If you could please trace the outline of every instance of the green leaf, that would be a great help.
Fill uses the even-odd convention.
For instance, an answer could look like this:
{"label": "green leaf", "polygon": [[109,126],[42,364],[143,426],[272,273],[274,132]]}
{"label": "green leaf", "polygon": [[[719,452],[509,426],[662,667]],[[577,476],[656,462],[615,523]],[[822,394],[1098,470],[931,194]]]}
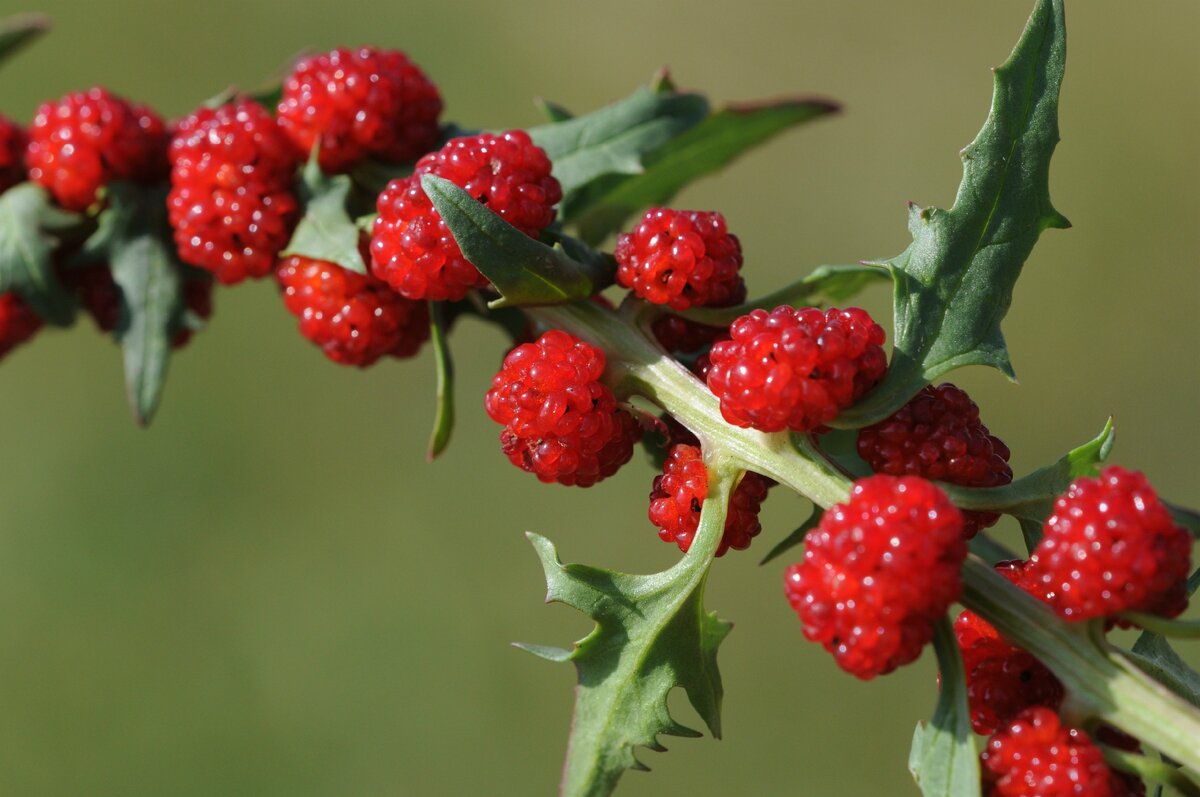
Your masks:
{"label": "green leaf", "polygon": [[581,565],[562,565],[553,544],[540,536],[529,534],[543,566],[548,586],[547,601],[561,602],[581,610],[597,622],[596,628],[570,651],[529,645],[520,646],[550,661],[573,661],[578,673],[575,710],[561,788],[561,797],[600,797],[611,794],[625,769],[647,769],[636,757],[636,747],[664,750],[659,735],[700,736],[671,718],[667,705],[668,693],[680,686],[715,738],[720,736],[720,708],[723,691],[716,660],[716,649],[732,627],[703,608],[703,590],[713,555],[723,532],[728,499],[734,478],[710,476],[710,493],[703,506],[700,527],[689,553],[671,570],[652,575],[627,575]]}
{"label": "green leaf", "polygon": [[764,565],[780,556],[789,550],[803,543],[807,533],[816,527],[823,515],[823,510],[816,506],[810,517],[806,520],[786,538],[773,547],[761,561],[759,565]]}
{"label": "green leaf", "polygon": [[433,345],[437,372],[436,409],[434,425],[429,444],[427,457],[431,461],[443,452],[449,443],[455,420],[454,409],[454,369],[447,338],[448,328],[445,303],[440,302],[430,302],[431,336]]}
{"label": "green leaf", "polygon": [[564,121],[531,128],[528,132],[535,144],[547,152],[553,163],[553,172],[564,190],[563,208],[570,204],[575,193],[596,179],[608,174],[639,174],[644,170],[644,156],[661,148],[674,137],[703,120],[708,115],[708,102],[700,95],[642,87],[626,98],[599,110]]}
{"label": "green leaf", "polygon": [[714,112],[658,149],[646,153],[642,158],[644,170],[637,174],[615,173],[602,177],[564,203],[563,220],[576,225],[582,239],[594,244],[620,229],[628,218],[647,207],[665,204],[682,188],[697,179],[720,170],[744,153],[797,125],[837,112],[841,107],[827,100],[797,97],[763,102],[733,104]]}
{"label": "green leaf", "polygon": [[321,171],[314,151],[303,171],[298,194],[304,212],[286,248],[280,253],[281,257],[296,255],[331,262],[356,273],[365,274],[367,270],[359,247],[360,231],[350,209],[351,193],[354,185],[348,175],[327,176]]}
{"label": "green leaf", "polygon": [[183,265],[178,260],[166,214],[166,189],[115,183],[108,186],[108,205],[100,215],[97,232],[85,243],[84,251],[87,258],[101,258],[109,263],[121,295],[122,307],[115,335],[123,350],[127,391],[131,408],[139,425],[147,425],[158,408],[164,386],[173,337],[187,325],[183,291]]}
{"label": "green leaf", "polygon": [[981,788],[979,764],[972,734],[966,690],[966,680],[960,652],[949,619],[943,616],[936,626],[934,645],[939,665],[941,686],[933,717],[929,724],[919,723],[915,729],[908,766],[924,797],[978,797]]}
{"label": "green leaf", "polygon": [[452,233],[463,254],[499,291],[502,299],[491,302],[491,306],[551,304],[564,302],[591,296],[593,284],[584,265],[573,260],[559,247],[552,248],[533,239],[516,229],[451,181],[429,174],[421,176],[421,185]]}
{"label": "green leaf", "polygon": [[1164,761],[1150,758],[1140,754],[1118,749],[1100,744],[1104,757],[1110,767],[1135,774],[1140,778],[1159,785],[1157,792],[1161,794],[1161,786],[1168,786],[1183,797],[1200,797],[1200,787],[1181,770]]}
{"label": "green leaf", "polygon": [[962,509],[1001,512],[1014,516],[1020,521],[1030,551],[1040,538],[1042,524],[1051,510],[1055,499],[1064,492],[1074,479],[1084,476],[1094,476],[1098,471],[1098,465],[1109,456],[1115,437],[1113,423],[1111,417],[1096,438],[1072,450],[1055,462],[1007,485],[991,488],[968,488],[942,483],[938,483],[956,505]]}
{"label": "green leaf", "polygon": [[550,123],[557,123],[567,121],[575,117],[573,114],[561,105],[540,97],[535,99],[535,105],[547,119]]}
{"label": "green leaf", "polygon": [[16,291],[28,302],[36,314],[46,322],[59,326],[69,326],[74,320],[76,307],[74,299],[61,284],[55,272],[55,253],[58,248],[58,239],[47,234],[47,230],[67,228],[83,224],[83,217],[58,209],[43,188],[35,183],[27,182],[13,187],[0,195],[0,293]]}
{"label": "green leaf", "polygon": [[0,21],[0,62],[7,60],[44,33],[50,29],[50,21],[48,17],[42,14],[32,13],[26,13],[9,16]]}
{"label": "green leaf", "polygon": [[[1179,655],[1164,636],[1148,630],[1141,634],[1130,652],[1129,657],[1136,665],[1180,696],[1194,705],[1200,708],[1200,673],[1195,672]],[[1188,580],[1187,589],[1189,596],[1194,595],[1200,586],[1200,570],[1196,570]]]}
{"label": "green leaf", "polygon": [[807,276],[776,291],[741,305],[727,308],[694,308],[682,314],[691,320],[714,326],[727,326],[739,317],[759,308],[770,310],[782,305],[801,307],[825,304],[839,304],[856,295],[869,285],[890,280],[891,276],[888,270],[872,263],[851,265],[824,265],[815,269]]}
{"label": "green leaf", "polygon": [[1175,522],[1182,526],[1190,531],[1193,537],[1200,538],[1200,514],[1196,511],[1167,501],[1163,501],[1164,505],[1168,508],[1172,515]]}
{"label": "green leaf", "polygon": [[910,206],[909,228],[914,240],[907,250],[887,263],[895,278],[893,356],[886,379],[863,402],[842,414],[834,423],[839,426],[860,427],[887,417],[929,382],[952,369],[968,365],[989,365],[1014,378],[1000,325],[1011,303],[1013,288],[1032,249],[1043,229],[1069,227],[1069,222],[1052,206],[1048,186],[1050,159],[1058,139],[1057,105],[1065,58],[1065,27],[1062,0],[1039,0],[1025,30],[1008,61],[995,70],[992,110],[977,138],[963,151],[964,173],[954,205],[948,210]]}

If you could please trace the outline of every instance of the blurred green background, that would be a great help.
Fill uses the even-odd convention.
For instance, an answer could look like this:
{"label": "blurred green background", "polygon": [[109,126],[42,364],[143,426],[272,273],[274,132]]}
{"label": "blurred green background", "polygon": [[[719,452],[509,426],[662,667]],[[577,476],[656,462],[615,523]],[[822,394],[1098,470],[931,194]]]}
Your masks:
{"label": "blurred green background", "polygon": [[[555,539],[564,558],[642,572],[667,566],[677,553],[658,541],[643,514],[651,471],[641,459],[590,491],[544,486],[505,463],[480,399],[505,347],[495,332],[467,322],[456,331],[460,422],[450,452],[430,466],[423,455],[433,404],[431,356],[361,372],[332,365],[300,337],[269,282],[219,291],[213,324],[174,361],[163,408],[151,431],[134,429],[124,404],[119,351],[85,322],[69,332],[47,332],[0,367],[5,465],[0,483],[0,793],[27,796],[239,795],[305,797],[552,795],[570,718],[573,672],[507,647],[512,639],[566,645],[590,625],[563,606],[544,607],[540,569],[521,532],[532,528]],[[407,2],[216,0],[204,3],[45,1],[57,30],[0,72],[0,111],[27,120],[39,101],[99,82],[176,116],[230,84],[255,86],[301,48],[370,43],[406,49],[442,87],[449,117],[467,125],[522,126],[539,121],[529,99],[539,94],[581,112],[621,97],[667,63],[681,86],[707,91],[717,102],[809,91],[843,100],[846,114],[791,134],[682,195],[678,206],[721,209],[743,241],[752,291],[767,291],[816,265],[896,254],[907,244],[904,201],[949,204],[961,173],[956,151],[971,140],[988,110],[991,67],[1006,58],[1032,3],[860,2]],[[976,396],[993,431],[1011,443],[1018,474],[1051,460],[1117,418],[1116,462],[1147,470],[1165,496],[1200,505],[1193,452],[1200,448],[1194,320],[1200,310],[1199,69],[1195,48],[1200,4],[1091,0],[1069,5],[1070,52],[1062,105],[1062,143],[1052,171],[1052,196],[1076,229],[1046,233],[1018,287],[1006,331],[1021,385],[977,368],[954,377]],[[738,626],[720,652],[727,694],[724,741],[667,739],[670,754],[643,754],[655,773],[626,775],[622,795],[865,795],[914,793],[904,767],[913,723],[930,712],[935,694],[933,658],[866,685],[841,674],[822,650],[805,642],[779,587],[784,561],[759,569],[754,552],[717,562],[707,603]],[[805,502],[778,493],[768,502],[759,555],[804,517]],[[888,292],[877,289],[862,302],[886,320]]]}

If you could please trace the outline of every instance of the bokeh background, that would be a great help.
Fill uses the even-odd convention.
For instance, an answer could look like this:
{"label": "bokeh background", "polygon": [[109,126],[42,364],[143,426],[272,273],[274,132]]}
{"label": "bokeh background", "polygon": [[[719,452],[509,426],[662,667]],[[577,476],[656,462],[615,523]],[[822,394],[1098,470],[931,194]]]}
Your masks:
{"label": "bokeh background", "polygon": [[[335,367],[298,336],[270,281],[217,292],[214,321],[174,362],[163,408],[150,431],[135,429],[124,404],[119,351],[85,322],[68,332],[47,332],[0,367],[3,461],[0,482],[0,793],[26,797],[550,795],[554,791],[571,711],[573,672],[508,647],[513,639],[563,645],[587,632],[590,623],[562,606],[544,607],[540,569],[521,532],[532,528],[556,540],[565,559],[643,572],[668,566],[677,553],[658,541],[643,514],[651,471],[641,457],[613,479],[588,491],[541,485],[503,460],[480,399],[505,347],[496,332],[468,322],[456,330],[460,419],[450,451],[433,465],[423,455],[434,403],[431,355],[362,372]],[[971,140],[988,110],[991,67],[1005,59],[1032,5],[1025,0],[986,3],[679,2],[362,2],[358,0],[211,0],[205,3],[57,0],[22,9],[53,16],[57,30],[0,71],[0,111],[27,120],[40,100],[99,83],[177,116],[228,85],[257,86],[300,49],[366,43],[404,48],[440,83],[450,120],[490,127],[536,124],[535,94],[583,112],[624,95],[668,63],[680,85],[705,90],[718,102],[811,91],[842,100],[846,113],[795,132],[685,192],[678,206],[721,209],[744,243],[751,289],[768,291],[819,264],[894,255],[907,245],[904,200],[947,205],[961,175],[956,151]],[[1200,4],[1092,0],[1069,3],[1069,61],[1051,193],[1076,229],[1047,232],[1028,264],[1005,327],[1021,385],[979,368],[955,376],[981,403],[987,423],[1012,446],[1018,474],[1052,460],[1117,417],[1116,461],[1148,471],[1164,496],[1200,505],[1196,321],[1200,309],[1199,68],[1195,50]],[[717,562],[707,603],[737,624],[720,655],[726,685],[725,740],[668,740],[669,754],[644,753],[655,773],[626,775],[622,795],[865,795],[914,793],[904,767],[914,721],[929,714],[935,697],[933,658],[865,685],[840,673],[825,652],[805,642],[780,590],[781,561],[760,569],[753,551]],[[767,504],[759,555],[806,515],[805,501],[776,493]],[[886,320],[890,297],[876,289],[862,303]]]}

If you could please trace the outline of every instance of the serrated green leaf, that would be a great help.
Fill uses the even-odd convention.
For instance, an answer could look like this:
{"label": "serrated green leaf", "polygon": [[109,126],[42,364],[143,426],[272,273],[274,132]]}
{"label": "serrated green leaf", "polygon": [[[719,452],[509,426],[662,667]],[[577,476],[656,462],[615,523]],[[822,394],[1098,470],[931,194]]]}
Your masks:
{"label": "serrated green leaf", "polygon": [[34,40],[50,29],[50,21],[48,17],[42,14],[32,13],[25,13],[7,17],[0,21],[0,63],[11,57]]}
{"label": "serrated green leaf", "polygon": [[114,335],[122,347],[128,397],[136,422],[147,425],[159,406],[170,356],[172,338],[187,325],[183,292],[183,265],[178,260],[166,214],[166,189],[116,183],[108,186],[108,204],[99,216],[97,232],[85,243],[84,251],[90,257],[100,258],[108,262],[121,295],[121,314]]}
{"label": "serrated green leaf", "polygon": [[421,176],[421,185],[452,233],[462,253],[499,291],[502,298],[491,306],[553,304],[588,297],[592,292],[592,283],[585,266],[571,259],[558,247],[549,247],[519,231],[451,181],[429,174]]}
{"label": "serrated green leaf", "polygon": [[915,729],[908,766],[924,797],[979,797],[981,788],[979,764],[972,734],[966,689],[966,680],[960,652],[949,619],[943,616],[936,626],[934,641],[940,672],[940,692],[932,719],[928,724],[919,723]]}
{"label": "serrated green leaf", "polygon": [[1055,499],[1064,492],[1074,479],[1084,476],[1094,476],[1098,471],[1098,465],[1108,457],[1115,439],[1113,422],[1110,417],[1100,434],[1090,441],[1072,450],[1052,464],[1039,469],[1007,485],[990,488],[970,488],[938,483],[956,505],[963,509],[1000,512],[1016,517],[1021,524],[1029,550],[1035,547],[1040,537],[1042,524],[1051,511]]}
{"label": "serrated green leaf", "polygon": [[301,203],[303,214],[286,248],[280,253],[281,257],[296,255],[331,262],[356,273],[364,274],[368,271],[359,247],[360,232],[350,207],[353,184],[348,175],[326,176],[321,170],[314,151],[303,171],[298,194]]}
{"label": "serrated green leaf", "polygon": [[694,321],[715,326],[727,326],[739,317],[759,308],[770,310],[782,305],[790,305],[796,307],[841,303],[856,295],[869,285],[890,280],[891,276],[888,270],[873,264],[856,264],[852,265],[825,265],[817,267],[809,275],[778,290],[738,306],[723,308],[693,308],[682,314]]}
{"label": "serrated green leaf", "polygon": [[642,159],[644,170],[637,174],[612,174],[599,178],[564,202],[562,214],[564,221],[575,225],[584,241],[595,244],[619,229],[631,216],[649,206],[665,204],[683,187],[699,178],[722,169],[739,156],[786,130],[800,124],[838,111],[840,106],[827,100],[807,98],[786,98],[767,102],[733,104],[717,111],[675,137],[660,148],[646,153]]}
{"label": "serrated green leaf", "polygon": [[816,527],[823,515],[823,510],[815,506],[812,514],[786,538],[774,546],[758,564],[764,565],[791,549],[802,544],[809,531]]}
{"label": "serrated green leaf", "polygon": [[427,458],[431,461],[443,452],[449,443],[455,421],[454,406],[454,367],[448,344],[448,324],[445,304],[441,302],[430,302],[431,340],[433,345],[437,372],[436,405],[435,419],[428,448]]}
{"label": "serrated green leaf", "polygon": [[893,356],[885,381],[858,405],[845,411],[834,425],[859,428],[887,417],[929,382],[952,369],[968,365],[991,365],[1012,378],[1013,372],[1001,329],[1020,271],[1043,229],[1069,227],[1069,222],[1052,206],[1049,194],[1049,163],[1058,138],[1057,106],[1065,59],[1065,26],[1062,0],[1039,0],[1020,39],[1007,62],[995,70],[992,110],[977,138],[962,153],[964,173],[954,205],[948,210],[910,206],[909,228],[914,240],[905,252],[888,262],[895,279]]}
{"label": "serrated green leaf", "polygon": [[46,230],[82,225],[82,217],[57,208],[43,187],[27,181],[0,194],[0,293],[16,291],[28,302],[36,314],[48,323],[68,327],[74,320],[76,307],[74,299],[61,284],[54,270],[54,257],[59,241]]}
{"label": "serrated green leaf", "polygon": [[573,195],[594,180],[607,174],[640,174],[643,170],[643,158],[662,147],[673,138],[702,120],[708,115],[708,102],[700,95],[670,91],[659,92],[644,86],[625,99],[596,111],[564,121],[531,128],[528,132],[535,144],[547,152],[553,163],[553,173],[563,187],[563,207],[570,205]]}
{"label": "serrated green leaf", "polygon": [[550,123],[557,123],[567,121],[575,117],[574,115],[564,107],[554,102],[539,97],[534,99],[535,105],[547,119]]}
{"label": "serrated green leaf", "polygon": [[546,573],[548,599],[575,607],[596,621],[596,628],[571,651],[527,645],[521,647],[552,661],[573,661],[578,673],[575,710],[561,790],[562,797],[602,797],[611,794],[625,769],[647,769],[635,756],[638,746],[662,751],[659,735],[699,736],[670,717],[667,705],[668,693],[680,686],[715,737],[720,737],[720,707],[723,691],[716,661],[716,649],[732,627],[703,608],[703,589],[715,549],[723,533],[727,504],[733,478],[710,475],[710,492],[702,510],[700,527],[689,553],[671,570],[652,575],[627,575],[581,565],[562,565],[553,544],[538,535],[529,534]]}

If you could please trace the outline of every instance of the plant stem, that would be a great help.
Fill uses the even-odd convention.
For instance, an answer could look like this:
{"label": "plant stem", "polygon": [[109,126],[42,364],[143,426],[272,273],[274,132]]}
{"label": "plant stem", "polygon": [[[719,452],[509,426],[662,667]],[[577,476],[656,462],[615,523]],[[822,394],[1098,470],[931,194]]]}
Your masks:
{"label": "plant stem", "polygon": [[[971,555],[964,567],[963,604],[993,624],[1005,637],[1037,657],[1057,675],[1067,689],[1073,710],[1115,725],[1193,770],[1200,771],[1200,713],[1135,667],[1114,648],[1092,637],[1086,626],[1063,622],[1049,607],[1010,584],[979,558]],[[767,475],[823,507],[847,500],[851,483],[809,445],[796,446],[787,433],[764,433],[732,426],[722,419],[718,401],[704,385],[658,346],[636,325],[590,302],[528,308],[528,312],[546,325],[565,330],[604,350],[608,358],[606,377],[618,395],[641,395],[662,407],[699,436],[708,456],[721,455],[740,468]]]}

